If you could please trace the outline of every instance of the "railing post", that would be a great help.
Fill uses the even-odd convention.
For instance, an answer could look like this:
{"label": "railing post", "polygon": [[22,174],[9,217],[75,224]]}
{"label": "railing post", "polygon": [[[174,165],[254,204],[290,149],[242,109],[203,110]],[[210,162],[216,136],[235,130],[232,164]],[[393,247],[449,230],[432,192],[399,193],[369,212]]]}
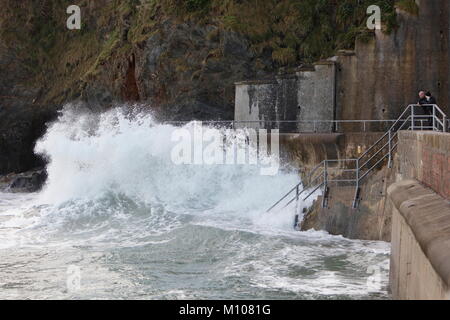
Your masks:
{"label": "railing post", "polygon": [[356,176],[355,181],[356,185],[354,201],[353,202],[352,206],[355,210],[357,208],[357,204],[359,195],[359,180],[360,174],[359,159],[360,158],[356,159]]}
{"label": "railing post", "polygon": [[432,108],[433,108],[432,117],[434,118],[432,119],[433,131],[438,131],[436,127],[436,109],[434,104]]}
{"label": "railing post", "polygon": [[414,107],[416,106],[412,105],[411,108],[411,130],[413,130],[413,132],[415,128],[414,124],[415,122],[414,115]]}
{"label": "railing post", "polygon": [[388,145],[389,149],[388,168],[392,168],[392,133],[390,128],[389,130],[389,136],[388,134],[389,141]]}
{"label": "railing post", "polygon": [[294,228],[297,228],[299,211],[298,207],[299,203],[299,184],[297,184],[296,189],[296,196],[295,213],[295,217]]}
{"label": "railing post", "polygon": [[444,133],[447,132],[447,128],[448,130],[447,125],[448,125],[447,123],[448,119],[447,121],[447,117],[445,114],[443,117],[443,131]]}
{"label": "railing post", "polygon": [[327,160],[324,160],[324,190],[322,198],[322,208],[325,208],[327,205],[328,189],[328,185],[327,181],[328,177],[327,170],[328,166],[327,165]]}

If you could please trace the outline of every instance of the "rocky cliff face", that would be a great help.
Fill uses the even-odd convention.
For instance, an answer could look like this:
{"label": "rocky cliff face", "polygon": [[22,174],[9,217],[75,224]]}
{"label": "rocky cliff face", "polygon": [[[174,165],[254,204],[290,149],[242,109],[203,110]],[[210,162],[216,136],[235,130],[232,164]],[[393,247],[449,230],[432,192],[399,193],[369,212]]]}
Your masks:
{"label": "rocky cliff face", "polygon": [[234,110],[234,82],[251,77],[264,77],[267,73],[257,68],[259,63],[264,63],[270,67],[270,59],[255,61],[255,54],[249,50],[249,45],[244,37],[234,32],[222,31],[213,25],[200,26],[188,23],[177,24],[172,21],[165,21],[156,33],[149,38],[142,47],[138,47],[135,54],[137,58],[134,65],[130,62],[130,66],[135,67],[137,71],[135,80],[137,85],[138,96],[151,105],[156,106],[163,112],[163,118],[182,120],[197,119],[232,119]]}
{"label": "rocky cliff face", "polygon": [[0,173],[17,172],[21,172],[43,164],[42,160],[35,156],[33,152],[34,144],[37,138],[43,134],[45,130],[45,123],[52,120],[55,115],[56,106],[51,104],[40,104],[35,102],[41,91],[39,87],[27,84],[30,74],[23,65],[23,61],[17,57],[1,43],[0,46]]}
{"label": "rocky cliff face", "polygon": [[171,120],[210,119],[232,119],[234,108],[234,82],[243,79],[266,76],[275,69],[270,53],[255,54],[251,49],[246,36],[223,27],[220,22],[201,18],[203,8],[187,8],[181,13],[176,11],[178,1],[95,0],[85,0],[78,3],[82,9],[82,27],[80,31],[68,30],[65,26],[67,17],[66,10],[72,1],[20,1],[6,0],[4,11],[0,16],[0,173],[24,171],[43,163],[33,155],[34,142],[45,132],[45,123],[53,119],[64,103],[81,100],[91,109],[102,110],[116,103],[139,104],[152,110],[156,110],[159,117]]}
{"label": "rocky cliff face", "polygon": [[238,1],[234,0],[77,0],[82,12],[82,30],[69,30],[65,27],[67,16],[66,9],[73,1],[4,0],[0,21],[0,173],[27,170],[42,163],[33,154],[34,141],[45,131],[45,123],[56,116],[56,111],[69,101],[82,100],[92,109],[105,109],[116,103],[138,103],[144,107],[155,110],[160,118],[184,120],[193,119],[232,119],[234,108],[234,81],[271,78],[281,67],[286,69],[331,56],[339,49],[351,49],[357,36],[368,37],[365,29],[366,7],[371,4],[379,4],[383,10],[384,32],[392,32],[397,26],[394,3],[409,3],[413,0],[341,0],[337,1],[297,0]]}

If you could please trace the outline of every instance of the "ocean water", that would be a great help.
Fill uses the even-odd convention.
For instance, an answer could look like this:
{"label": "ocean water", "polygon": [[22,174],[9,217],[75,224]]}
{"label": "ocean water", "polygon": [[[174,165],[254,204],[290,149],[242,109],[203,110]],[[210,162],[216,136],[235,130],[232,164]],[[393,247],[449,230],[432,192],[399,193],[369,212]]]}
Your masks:
{"label": "ocean water", "polygon": [[261,175],[261,165],[237,165],[175,164],[173,160],[173,132],[179,128],[154,122],[152,115],[126,112],[119,108],[99,115],[76,112],[68,107],[37,144],[36,152],[48,158],[48,182],[41,192],[32,194],[0,193],[0,299],[388,299],[387,287],[390,245],[383,242],[350,240],[318,231],[300,232],[293,230],[295,208],[291,206],[280,211],[265,213],[267,209],[298,181],[297,173],[285,167],[273,176]]}

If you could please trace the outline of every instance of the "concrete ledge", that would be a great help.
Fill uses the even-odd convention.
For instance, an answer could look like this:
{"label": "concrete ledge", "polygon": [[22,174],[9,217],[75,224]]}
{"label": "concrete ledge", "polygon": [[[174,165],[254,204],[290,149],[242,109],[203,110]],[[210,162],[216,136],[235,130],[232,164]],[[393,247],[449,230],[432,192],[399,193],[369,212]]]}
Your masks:
{"label": "concrete ledge", "polygon": [[[408,263],[413,265],[418,264],[422,253],[442,281],[447,289],[450,283],[450,203],[436,193],[420,184],[417,180],[405,180],[394,184],[389,187],[387,193],[393,207],[394,216],[397,212],[401,217],[399,221],[404,221],[406,224],[403,229],[410,229],[415,239],[404,240],[405,235],[393,225],[392,253],[391,262],[391,272],[396,273],[401,266]],[[428,276],[425,274],[420,274],[415,276],[414,281],[420,283],[417,286],[424,288],[433,284],[420,282]],[[394,263],[403,259],[398,257],[405,254],[399,251],[403,245],[403,250],[408,250],[409,259],[404,263],[400,262]],[[416,240],[422,252],[416,252],[412,249]],[[401,274],[391,275],[391,280],[401,278]],[[411,243],[408,247],[404,247],[405,242]],[[442,286],[436,284],[437,288]],[[416,297],[421,298],[420,294]],[[403,284],[405,287],[409,284]],[[403,294],[399,294],[400,298]]]}
{"label": "concrete ledge", "polygon": [[399,139],[403,141],[407,141],[408,140],[423,143],[428,146],[435,149],[440,150],[443,152],[450,152],[450,133],[437,132],[433,131],[409,131],[403,130],[399,132]]}
{"label": "concrete ledge", "polygon": [[336,144],[339,142],[339,138],[343,137],[343,134],[339,133],[300,133],[302,134],[294,133],[289,133],[285,134],[281,133],[279,135],[281,139],[285,138],[287,139],[294,140],[298,143],[331,143]]}
{"label": "concrete ledge", "polygon": [[444,133],[429,131],[400,131],[399,133],[398,156],[399,154],[400,172],[404,178],[416,179],[446,199],[450,201],[450,133]]}
{"label": "concrete ledge", "polygon": [[251,80],[235,82],[235,86],[240,86],[257,85],[271,84],[275,84],[279,83],[275,80],[277,79],[266,79],[264,80]]}

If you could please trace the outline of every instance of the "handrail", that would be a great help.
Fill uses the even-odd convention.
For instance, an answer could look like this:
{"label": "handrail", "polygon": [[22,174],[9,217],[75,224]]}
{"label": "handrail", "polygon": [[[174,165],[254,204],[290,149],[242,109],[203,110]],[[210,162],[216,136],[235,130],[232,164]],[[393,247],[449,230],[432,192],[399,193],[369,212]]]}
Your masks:
{"label": "handrail", "polygon": [[[285,208],[295,200],[299,200],[300,195],[309,189],[309,194],[303,198],[303,202],[310,197],[314,192],[323,187],[325,191],[323,196],[322,207],[328,202],[325,199],[329,183],[334,182],[353,182],[356,184],[355,197],[353,203],[355,209],[359,201],[360,183],[367,175],[389,156],[389,168],[391,165],[392,157],[392,153],[399,144],[393,140],[398,138],[398,132],[406,126],[406,130],[423,130],[424,128],[446,132],[447,128],[447,122],[450,122],[445,113],[435,104],[427,104],[423,105],[413,104],[409,104],[396,120],[386,120],[394,123],[390,126],[389,130],[385,133],[363,153],[357,159],[327,159],[322,161],[315,167],[311,170],[307,176],[308,182],[304,185],[300,182],[271,207],[267,211],[271,211],[290,195],[295,192],[295,197],[282,207]],[[355,179],[342,177],[341,179],[329,178],[329,171],[338,170],[340,175],[346,172],[355,172]],[[328,163],[339,162],[344,164],[347,162],[353,162],[357,165],[355,169],[329,166]],[[432,114],[415,114],[414,107],[432,107]],[[368,160],[362,160],[375,148],[375,153],[371,155]],[[320,167],[323,170],[312,180],[310,180]],[[433,125],[423,126],[423,122],[432,120]],[[387,137],[387,141],[381,146],[378,145]],[[372,160],[378,159],[371,167],[370,165]],[[314,184],[321,178],[324,180],[316,185]],[[420,127],[416,126],[416,121],[420,121]],[[381,152],[387,148],[384,154]],[[302,186],[302,190],[300,192],[300,186]],[[397,127],[400,122],[402,124]]]}
{"label": "handrail", "polygon": [[[390,131],[393,131],[393,130],[397,124],[401,121],[403,121],[403,123],[401,127],[395,131],[398,131],[410,118],[411,120],[411,115],[410,115],[405,119],[403,119],[403,116],[411,109],[415,107],[425,107],[430,106],[434,108],[440,112],[443,117],[447,116],[443,113],[443,112],[437,105],[433,104],[427,104],[421,105],[415,104],[411,104],[407,106],[407,107],[402,113],[399,117],[384,135],[381,137],[369,148],[359,157],[360,160],[366,155],[380,142],[388,135]],[[417,115],[414,117],[421,117],[428,118],[431,116],[427,115]],[[435,119],[443,126],[444,126],[443,122],[442,122],[437,118]],[[386,147],[386,145],[385,144],[382,148]]]}
{"label": "handrail", "polygon": [[[385,147],[390,145],[393,139],[397,136],[398,132],[398,131],[402,129],[404,125],[408,123],[408,121],[411,117],[409,116],[406,120],[397,130],[397,131],[393,133],[393,136],[391,136],[389,141],[378,150],[375,155],[373,156],[362,165],[360,166],[359,170],[362,171],[361,169],[367,165],[374,157],[376,155],[378,155],[380,151],[382,151]],[[381,161],[378,161],[375,165],[371,167],[362,175],[358,178],[358,182],[360,182],[372,169],[378,165]],[[382,156],[383,161],[391,152],[395,149],[390,147],[390,151],[386,154]]]}
{"label": "handrail", "polygon": [[[371,160],[380,152],[387,146],[389,145],[389,141],[384,145],[370,158],[364,164],[359,167],[361,168],[363,167]],[[374,148],[375,145],[379,143],[382,139],[379,139],[376,143],[371,146],[363,155],[359,157],[359,160],[362,160],[363,156],[365,156],[368,152],[369,151]],[[400,130],[408,121],[411,117],[410,116],[404,120],[406,121],[393,133],[396,134],[397,134],[398,130]],[[389,133],[389,131],[385,134],[384,134],[382,138],[386,137]],[[392,136],[391,139],[392,141]]]}
{"label": "handrail", "polygon": [[[401,121],[406,121],[401,117],[411,108],[419,106],[430,106],[434,108],[436,112],[436,119],[441,127],[450,127],[450,119],[448,119],[440,108],[436,105],[424,105],[410,104],[397,119],[376,119],[366,120],[362,119],[356,120],[294,120],[225,120],[208,120],[200,121],[204,124],[209,125],[235,128],[245,127],[245,124],[254,124],[257,126],[261,126],[274,129],[278,128],[285,132],[292,132],[287,129],[283,129],[283,125],[306,125],[301,128],[301,131],[298,131],[298,126],[293,132],[297,133],[301,132],[306,133],[314,133],[318,131],[320,125],[328,124],[335,129],[329,129],[330,132],[342,132],[340,124],[360,124],[362,132],[366,132],[367,128],[371,128],[368,124],[376,124],[380,127],[384,127],[384,124],[390,124],[390,129],[394,129],[397,124]],[[183,125],[193,122],[191,120],[172,121],[163,121],[162,124]],[[430,117],[427,115],[415,115],[416,120],[420,117]],[[443,119],[439,119],[438,115],[440,115]]]}
{"label": "handrail", "polygon": [[392,131],[399,122],[399,121],[403,120],[404,121],[408,121],[409,117],[406,119],[402,119],[402,118],[409,109],[413,106],[416,106],[411,104],[407,106],[407,107],[397,119],[394,123],[385,134],[381,137],[369,148],[359,157],[360,160],[383,139],[388,135],[390,131]]}
{"label": "handrail", "polygon": [[[290,195],[293,192],[297,190],[298,190],[299,186],[304,184],[301,182],[300,182],[289,191],[279,200],[271,207],[265,212],[267,212],[271,211],[274,208]],[[314,182],[321,176],[319,174],[319,176],[308,182],[306,186],[303,186],[303,188],[301,192],[297,192],[297,196],[298,195],[302,193]],[[308,175],[308,179],[310,179],[312,175],[324,162],[323,160],[321,163],[312,169],[310,173]],[[289,202],[289,203],[284,206],[284,207],[290,204],[292,201]]]}
{"label": "handrail", "polygon": [[[307,127],[303,127],[301,132],[306,133],[316,133],[319,129],[321,125],[328,125],[333,126],[334,130],[329,130],[335,132],[339,132],[340,125],[347,124],[357,124],[362,128],[361,132],[366,132],[369,127],[369,124],[376,124],[381,127],[385,124],[390,124],[396,121],[395,119],[368,120],[362,119],[358,120],[197,120],[207,125],[237,128],[247,125],[266,126],[273,128],[282,128],[283,125],[304,125]],[[162,121],[162,124],[175,125],[186,125],[196,120],[168,120],[166,121]],[[295,129],[292,133],[299,133]]]}
{"label": "handrail", "polygon": [[358,119],[350,120],[352,119],[342,120],[338,120],[325,119],[321,120],[172,120],[162,121],[163,124],[186,124],[197,121],[207,123],[215,123],[219,124],[223,123],[227,124],[236,123],[309,123],[313,122],[320,123],[385,123],[394,122],[398,119],[380,119],[376,120],[366,119]]}
{"label": "handrail", "polygon": [[295,190],[298,189],[296,188],[302,184],[301,182],[298,184],[289,191],[279,200],[271,207],[265,212],[267,212],[271,211],[274,208],[285,199]]}
{"label": "handrail", "polygon": [[432,105],[423,105],[426,106],[433,106],[433,108],[434,108],[441,113],[442,116],[446,116],[446,115],[438,105],[434,104]]}

